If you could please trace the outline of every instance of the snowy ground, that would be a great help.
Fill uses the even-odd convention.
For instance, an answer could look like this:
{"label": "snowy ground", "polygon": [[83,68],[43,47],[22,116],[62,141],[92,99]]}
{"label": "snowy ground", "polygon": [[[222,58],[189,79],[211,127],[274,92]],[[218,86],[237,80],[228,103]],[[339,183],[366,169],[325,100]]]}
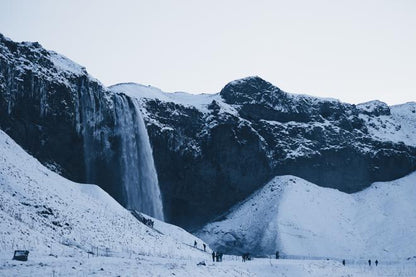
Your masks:
{"label": "snowy ground", "polygon": [[414,261],[392,262],[381,262],[377,267],[368,265],[366,261],[348,262],[344,268],[340,261],[324,260],[297,260],[283,259],[279,260],[263,258],[242,263],[239,257],[225,256],[223,263],[216,263],[206,260],[206,266],[197,266],[198,260],[192,259],[181,260],[177,259],[139,256],[119,258],[111,257],[84,257],[33,257],[27,262],[19,262],[8,259],[0,259],[0,276],[109,276],[226,276],[328,276],[332,277],[341,276],[416,276],[416,266]]}

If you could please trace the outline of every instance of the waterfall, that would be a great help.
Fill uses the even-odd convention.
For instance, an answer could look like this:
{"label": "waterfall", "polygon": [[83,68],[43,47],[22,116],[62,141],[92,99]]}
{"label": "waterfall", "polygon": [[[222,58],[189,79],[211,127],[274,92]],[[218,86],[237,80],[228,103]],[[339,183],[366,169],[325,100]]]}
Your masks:
{"label": "waterfall", "polygon": [[157,174],[154,163],[152,151],[146,127],[139,108],[139,104],[137,99],[129,98],[123,95],[115,95],[114,99],[116,119],[115,122],[116,131],[119,135],[121,140],[120,149],[120,167],[122,179],[124,197],[127,208],[137,210],[161,220],[164,220],[162,200],[158,182]]}
{"label": "waterfall", "polygon": [[86,181],[101,186],[127,208],[137,210],[164,221],[163,206],[152,151],[146,127],[140,111],[138,101],[123,94],[107,94],[98,90],[88,89],[87,85],[81,81],[78,108],[78,113],[75,117],[77,131],[81,132],[83,139],[84,158],[86,175]]}

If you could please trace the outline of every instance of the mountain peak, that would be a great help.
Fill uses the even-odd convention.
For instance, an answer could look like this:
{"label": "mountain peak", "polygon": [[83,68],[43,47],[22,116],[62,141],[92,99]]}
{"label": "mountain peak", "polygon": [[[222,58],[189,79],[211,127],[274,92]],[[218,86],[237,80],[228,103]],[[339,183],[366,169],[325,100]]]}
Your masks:
{"label": "mountain peak", "polygon": [[228,83],[224,88],[224,89],[228,87],[236,87],[251,86],[251,87],[259,89],[267,87],[272,87],[276,88],[280,90],[280,89],[274,86],[269,82],[256,75],[257,76],[250,76],[234,80]]}
{"label": "mountain peak", "polygon": [[377,100],[372,100],[374,101],[370,101],[363,103],[358,104],[357,107],[360,111],[361,112],[365,114],[378,116],[383,115],[390,115],[390,110],[389,106],[385,103],[381,101]]}
{"label": "mountain peak", "polygon": [[230,104],[238,104],[259,103],[263,101],[261,100],[267,99],[271,100],[281,96],[285,93],[275,86],[261,78],[257,76],[251,76],[235,80],[230,82],[221,90],[220,94],[225,101]]}
{"label": "mountain peak", "polygon": [[30,42],[26,41],[20,42],[15,42],[1,34],[0,35],[0,52],[3,59],[13,63],[20,69],[19,72],[23,72],[25,70],[29,70],[34,74],[43,78],[50,79],[68,84],[66,76],[84,76],[88,74],[85,68],[66,57],[53,51],[44,49],[39,42]]}
{"label": "mountain peak", "polygon": [[227,85],[237,85],[247,83],[269,83],[260,77],[256,75],[253,76],[249,76],[242,78],[234,80],[228,83]]}

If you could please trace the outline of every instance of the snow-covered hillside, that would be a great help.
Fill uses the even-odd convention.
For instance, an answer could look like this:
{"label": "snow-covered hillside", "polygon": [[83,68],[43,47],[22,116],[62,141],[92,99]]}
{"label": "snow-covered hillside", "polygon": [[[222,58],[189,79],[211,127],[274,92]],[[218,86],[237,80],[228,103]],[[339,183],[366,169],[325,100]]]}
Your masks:
{"label": "snow-covered hillside", "polygon": [[0,131],[0,256],[10,257],[15,249],[28,249],[34,255],[51,255],[65,256],[74,254],[83,256],[89,251],[103,255],[125,256],[130,255],[145,255],[163,257],[192,258],[204,259],[209,258],[207,254],[192,247],[195,239],[202,248],[202,241],[176,226],[164,223],[156,220],[154,230],[141,223],[97,185],[80,184],[72,182],[47,169],[22,149],[2,131]]}
{"label": "snow-covered hillside", "polygon": [[292,176],[275,177],[266,185],[242,203],[236,206],[226,215],[207,225],[196,234],[209,243],[211,247],[236,253],[249,252],[264,255],[272,254],[278,251],[284,255],[304,256],[309,257],[366,258],[384,258],[395,259],[413,256],[416,251],[416,244],[414,240],[416,227],[416,172],[403,178],[390,182],[381,182],[375,183],[365,190],[354,194],[348,194],[332,189],[319,187],[302,179]]}
{"label": "snow-covered hillside", "polygon": [[[416,146],[416,102],[409,102],[403,104],[391,106],[389,115],[380,115],[376,117],[363,114],[359,115],[365,122],[370,134],[375,138],[384,141],[401,142],[407,145]],[[359,108],[363,110],[374,110],[375,106],[380,106],[380,103],[385,105],[387,108],[387,105],[378,101],[374,101],[358,105]]]}

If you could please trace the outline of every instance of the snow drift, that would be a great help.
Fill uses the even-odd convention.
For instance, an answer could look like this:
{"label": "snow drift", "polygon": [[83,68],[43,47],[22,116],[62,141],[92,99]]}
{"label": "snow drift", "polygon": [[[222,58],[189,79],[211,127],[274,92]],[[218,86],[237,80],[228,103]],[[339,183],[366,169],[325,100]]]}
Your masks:
{"label": "snow drift", "polygon": [[276,177],[246,200],[232,208],[229,213],[202,228],[197,235],[209,243],[212,248],[231,253],[239,253],[248,252],[260,255],[268,255],[273,254],[277,251],[284,255],[289,255],[309,257],[358,258],[378,257],[393,259],[413,256],[416,251],[416,244],[414,240],[416,229],[416,172],[395,181],[373,183],[370,187],[361,192],[353,194],[347,194],[334,189],[323,188],[299,178],[292,176],[284,176]]}

